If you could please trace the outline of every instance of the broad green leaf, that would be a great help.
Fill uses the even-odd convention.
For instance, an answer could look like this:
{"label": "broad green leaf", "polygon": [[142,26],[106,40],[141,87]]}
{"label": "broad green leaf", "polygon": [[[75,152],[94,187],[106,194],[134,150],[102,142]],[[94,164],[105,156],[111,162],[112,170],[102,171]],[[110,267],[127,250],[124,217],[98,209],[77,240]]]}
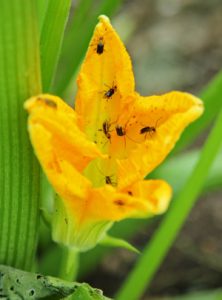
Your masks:
{"label": "broad green leaf", "polygon": [[49,92],[51,84],[56,67],[59,55],[64,34],[64,32],[69,13],[70,6],[71,4],[71,0],[49,0],[44,19],[44,21],[41,32],[40,46],[41,54],[41,62],[42,78],[43,92]]}
{"label": "broad green leaf", "polygon": [[23,102],[33,94],[39,94],[41,90],[40,68],[39,57],[39,46],[37,24],[37,17],[35,4],[35,0],[26,1],[22,0],[2,0],[0,12],[0,98],[1,100],[0,111],[0,209],[1,214],[0,221],[0,263],[8,264],[26,269],[30,269],[32,264],[36,246],[37,233],[39,218],[38,204],[39,198],[39,167],[32,150],[27,132],[26,114],[23,108]]}
{"label": "broad green leaf", "polygon": [[6,299],[14,300],[23,299],[29,300],[32,299],[40,299],[46,297],[53,296],[53,299],[60,299],[71,294],[78,288],[78,284],[75,284],[71,282],[67,282],[60,279],[54,278],[49,276],[45,276],[38,274],[27,272],[17,269],[2,265],[0,265],[0,298],[6,297]]}
{"label": "broad green leaf", "polygon": [[78,289],[76,289],[76,290],[69,299],[76,300],[111,300],[111,299],[104,296],[101,290],[97,289],[94,289],[90,287],[87,283],[82,283],[84,284],[79,285]]}
{"label": "broad green leaf", "polygon": [[26,299],[24,300],[39,299],[64,299],[64,297],[72,295],[66,299],[85,300],[109,300],[103,294],[101,290],[95,289],[85,283],[81,283],[65,281],[58,278],[43,275],[34,273],[27,272],[17,269],[2,265],[0,265],[0,298],[13,300]]}
{"label": "broad green leaf", "polygon": [[[222,110],[221,110],[214,126],[205,144],[193,171],[187,181],[176,200],[172,202],[172,204],[165,216],[160,226],[154,235],[152,239],[145,248],[141,257],[136,266],[129,276],[119,292],[116,299],[121,300],[127,299],[130,297],[131,300],[138,299],[149,285],[153,277],[175,239],[178,233],[186,219],[195,202],[200,194],[208,175],[208,173],[215,158],[222,144],[221,134],[222,130]],[[149,265],[149,268],[145,269],[144,265]]]}

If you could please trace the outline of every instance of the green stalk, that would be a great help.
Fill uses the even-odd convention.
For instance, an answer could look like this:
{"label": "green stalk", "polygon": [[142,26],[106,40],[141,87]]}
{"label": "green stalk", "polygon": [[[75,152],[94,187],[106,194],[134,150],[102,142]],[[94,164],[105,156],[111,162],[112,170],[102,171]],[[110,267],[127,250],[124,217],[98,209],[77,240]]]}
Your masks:
{"label": "green stalk", "polygon": [[29,141],[27,130],[26,114],[23,108],[23,101],[32,95],[41,93],[41,88],[37,23],[36,9],[34,0],[24,1],[26,0],[2,0],[0,12],[0,97],[1,101],[0,110],[0,215],[0,263],[5,264],[24,269],[31,269],[36,248],[37,232],[39,217],[38,205],[39,195],[39,168]]}
{"label": "green stalk", "polygon": [[78,265],[79,259],[79,255],[78,251],[72,248],[64,246],[62,247],[61,245],[61,254],[62,254],[60,266],[60,272],[58,275],[58,277],[64,280],[70,281],[74,281],[76,278],[78,271],[79,263]]}
{"label": "green stalk", "polygon": [[148,244],[144,250],[142,255],[136,266],[129,276],[119,292],[116,299],[121,300],[129,299],[133,300],[140,299],[140,297],[148,286],[170,247],[173,243],[177,235],[199,195],[209,172],[211,166],[222,144],[221,134],[222,130],[222,111],[221,111],[202,151],[199,159],[190,177],[177,198],[172,204],[168,212],[165,216],[159,228],[153,238]]}

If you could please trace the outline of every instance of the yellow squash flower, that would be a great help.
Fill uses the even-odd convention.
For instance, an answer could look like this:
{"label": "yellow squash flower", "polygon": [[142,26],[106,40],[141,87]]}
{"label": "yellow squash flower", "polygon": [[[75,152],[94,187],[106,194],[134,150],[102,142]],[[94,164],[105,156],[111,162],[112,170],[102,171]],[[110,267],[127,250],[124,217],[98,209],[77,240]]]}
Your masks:
{"label": "yellow squash flower", "polygon": [[187,93],[175,92],[148,97],[142,97],[136,92],[131,62],[124,46],[105,15],[100,17],[78,77],[78,92],[76,97],[75,110],[58,97],[46,94],[34,97],[26,101],[25,106],[29,113],[29,132],[34,149],[44,171],[57,194],[52,220],[52,227],[54,240],[83,251],[92,247],[101,240],[114,221],[118,221],[130,217],[146,217],[161,213],[167,209],[171,196],[171,188],[167,183],[161,180],[144,180],[145,176],[161,163],[173,147],[186,126],[200,116],[203,111],[202,102],[197,98]]}

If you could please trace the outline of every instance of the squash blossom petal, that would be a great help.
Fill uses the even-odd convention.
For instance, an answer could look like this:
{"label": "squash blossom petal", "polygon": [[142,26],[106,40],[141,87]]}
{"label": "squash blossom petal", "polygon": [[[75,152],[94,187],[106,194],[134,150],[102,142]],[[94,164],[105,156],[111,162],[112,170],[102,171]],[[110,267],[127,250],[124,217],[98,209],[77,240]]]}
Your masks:
{"label": "squash blossom petal", "polygon": [[162,180],[144,180],[145,176],[161,163],[171,150],[187,125],[199,117],[203,111],[203,106],[201,100],[190,94],[176,91],[161,95],[142,97],[136,92],[131,62],[124,46],[106,16],[100,16],[77,80],[78,84],[78,90],[76,98],[75,110],[69,106],[61,99],[55,96],[46,94],[33,97],[25,102],[25,107],[29,113],[28,127],[32,145],[44,171],[57,194],[55,200],[52,221],[53,238],[56,241],[83,251],[95,246],[103,237],[114,221],[118,221],[130,217],[146,217],[162,213],[167,209],[172,194],[171,187]]}

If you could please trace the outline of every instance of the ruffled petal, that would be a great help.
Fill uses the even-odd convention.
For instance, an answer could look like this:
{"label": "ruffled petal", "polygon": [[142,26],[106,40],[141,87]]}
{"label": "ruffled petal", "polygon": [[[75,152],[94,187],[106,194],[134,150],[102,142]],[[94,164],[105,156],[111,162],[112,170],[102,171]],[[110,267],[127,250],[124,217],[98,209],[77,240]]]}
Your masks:
{"label": "ruffled petal", "polygon": [[[203,104],[199,99],[189,94],[180,92],[172,92],[160,96],[142,97],[138,97],[131,109],[128,116],[125,114],[121,121],[126,135],[118,137],[119,147],[122,142],[122,152],[119,152],[119,160],[117,156],[118,172],[118,183],[121,188],[132,182],[128,175],[128,174],[133,172],[134,177],[145,176],[161,163],[172,149],[186,126],[199,117],[203,112]],[[113,137],[112,141],[115,141]],[[113,143],[113,148],[115,147]]]}
{"label": "ruffled petal", "polygon": [[155,214],[160,214],[166,211],[169,205],[172,195],[172,189],[170,185],[164,181],[162,180],[141,180],[136,182],[130,186],[127,187],[126,192],[130,195],[136,198],[138,198],[145,202],[148,201],[149,205],[149,209],[146,214],[146,216],[157,215]]}
{"label": "ruffled petal", "polygon": [[76,115],[74,110],[66,104],[60,98],[50,95],[42,95],[32,98],[26,101],[25,106],[29,113],[28,129],[33,147],[43,169],[56,192],[66,201],[71,201],[73,206],[75,206],[75,214],[81,213],[84,205],[84,201],[88,196],[89,190],[92,186],[92,183],[80,173],[92,159],[102,156],[94,143],[86,139],[85,134],[79,130],[76,124]]}
{"label": "ruffled petal", "polygon": [[84,212],[84,217],[82,220],[87,219],[116,221],[130,217],[145,217],[164,212],[168,206],[172,192],[171,187],[166,182],[159,180],[141,180],[128,187],[128,190],[117,190],[113,187],[109,185],[99,188],[91,190],[91,194]]}
{"label": "ruffled petal", "polygon": [[48,152],[48,158],[51,157],[51,163],[59,169],[59,165],[62,160],[68,162],[81,172],[91,160],[97,157],[104,157],[100,152],[95,143],[88,140],[83,132],[77,127],[77,119],[75,111],[59,98],[51,95],[40,95],[30,99],[25,102],[25,107],[29,113],[28,126],[31,139],[34,148],[37,156],[41,162],[44,169],[47,169],[49,166],[45,164],[44,158]]}

